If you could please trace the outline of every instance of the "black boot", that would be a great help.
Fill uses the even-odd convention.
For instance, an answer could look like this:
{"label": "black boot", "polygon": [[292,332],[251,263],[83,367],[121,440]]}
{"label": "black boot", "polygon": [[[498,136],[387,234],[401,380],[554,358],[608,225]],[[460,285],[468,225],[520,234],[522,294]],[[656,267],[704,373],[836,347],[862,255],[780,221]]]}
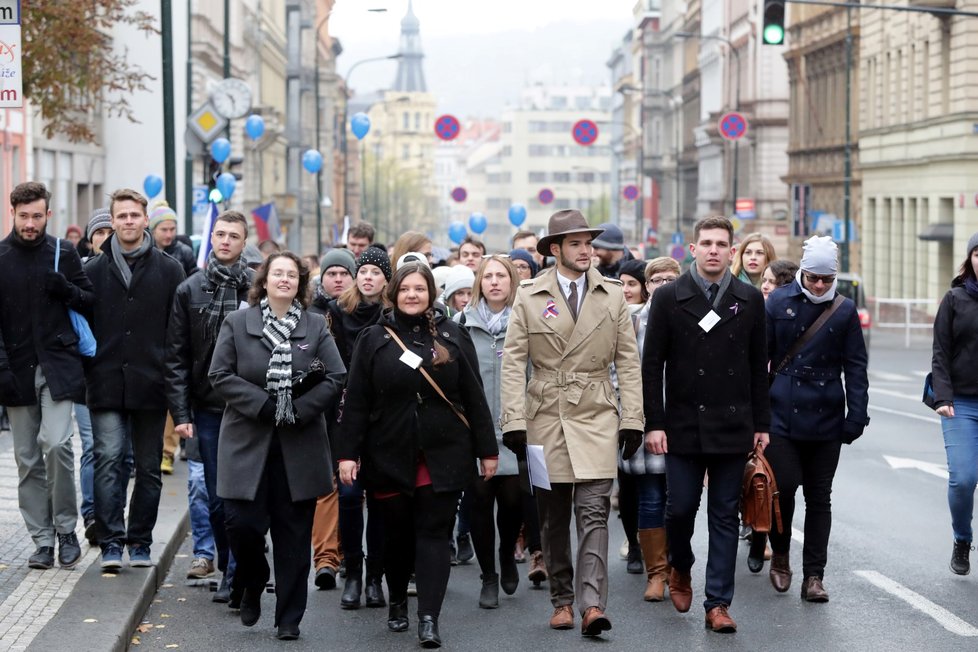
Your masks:
{"label": "black boot", "polygon": [[341,608],[346,609],[358,609],[361,605],[361,593],[363,589],[363,560],[361,558],[356,560],[352,559],[347,559],[347,569],[344,588],[341,599]]}
{"label": "black boot", "polygon": [[966,575],[970,573],[970,562],[969,558],[971,547],[971,542],[954,540],[954,544],[950,564],[951,571],[959,575]]}
{"label": "black boot", "polygon": [[641,548],[637,545],[633,545],[630,541],[628,549],[627,562],[626,569],[629,574],[642,574],[646,572],[646,569],[642,559]]}
{"label": "black boot", "polygon": [[243,625],[250,627],[257,623],[261,614],[261,609],[260,602],[263,588],[251,589],[246,588],[243,592],[240,607],[240,619]]}
{"label": "black boot", "polygon": [[394,632],[403,632],[407,630],[409,626],[409,622],[407,608],[407,598],[399,602],[391,601],[389,607],[389,614],[387,623],[390,630]]}
{"label": "black boot", "polygon": [[371,557],[366,557],[366,579],[364,590],[365,603],[368,608],[381,608],[386,606],[382,585],[383,566],[381,560],[374,561]]}
{"label": "black boot", "polygon": [[212,602],[225,604],[230,601],[231,591],[226,572],[222,577],[220,584],[212,598]]}
{"label": "black boot", "polygon": [[750,539],[747,563],[749,570],[753,573],[759,573],[763,569],[765,552],[767,541],[767,534],[755,531],[750,535]]}
{"label": "black boot", "polygon": [[499,553],[500,569],[500,576],[501,586],[504,592],[508,595],[512,595],[516,592],[519,582],[519,573],[514,556],[511,552],[507,554],[504,550]]}
{"label": "black boot", "polygon": [[493,609],[498,608],[499,582],[499,575],[495,573],[490,574],[484,574],[480,576],[482,580],[482,586],[479,601],[479,607],[485,609]]}
{"label": "black boot", "polygon": [[442,643],[438,630],[438,624],[437,617],[428,615],[419,616],[418,633],[419,641],[422,647],[428,649],[440,648]]}

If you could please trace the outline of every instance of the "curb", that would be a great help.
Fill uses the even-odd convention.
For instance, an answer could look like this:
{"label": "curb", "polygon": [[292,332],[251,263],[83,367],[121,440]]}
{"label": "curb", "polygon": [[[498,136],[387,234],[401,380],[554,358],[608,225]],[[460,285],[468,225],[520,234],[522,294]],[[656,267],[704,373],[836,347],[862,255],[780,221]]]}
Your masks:
{"label": "curb", "polygon": [[164,476],[157,522],[153,532],[153,544],[151,550],[154,566],[147,568],[131,568],[126,565],[118,575],[104,577],[101,571],[99,556],[90,564],[56,614],[36,636],[27,649],[46,652],[53,649],[85,649],[124,652],[128,649],[135,630],[164,580],[189,529],[187,490],[187,464],[178,462],[172,475]]}

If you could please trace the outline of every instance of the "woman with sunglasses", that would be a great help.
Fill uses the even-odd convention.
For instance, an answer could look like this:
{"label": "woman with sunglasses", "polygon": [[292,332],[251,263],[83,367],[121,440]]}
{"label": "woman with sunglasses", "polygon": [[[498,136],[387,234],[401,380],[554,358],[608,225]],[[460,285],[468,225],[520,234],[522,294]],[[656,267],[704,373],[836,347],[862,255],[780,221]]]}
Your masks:
{"label": "woman with sunglasses", "polygon": [[[868,423],[867,352],[855,304],[848,298],[837,299],[837,247],[830,237],[814,236],[805,242],[800,268],[793,283],[772,293],[766,302],[768,346],[771,373],[775,374],[770,389],[771,418],[770,443],[764,452],[778,482],[782,528],[773,527],[769,538],[773,552],[769,574],[774,588],[781,593],[790,589],[792,571],[788,563],[796,489],[802,485],[805,499],[802,599],[809,602],[828,602],[829,596],[823,584],[831,522],[831,491],[843,443],[850,444],[858,438]],[[828,319],[812,334],[814,322],[828,312]],[[795,345],[803,336],[808,338],[799,348]]]}

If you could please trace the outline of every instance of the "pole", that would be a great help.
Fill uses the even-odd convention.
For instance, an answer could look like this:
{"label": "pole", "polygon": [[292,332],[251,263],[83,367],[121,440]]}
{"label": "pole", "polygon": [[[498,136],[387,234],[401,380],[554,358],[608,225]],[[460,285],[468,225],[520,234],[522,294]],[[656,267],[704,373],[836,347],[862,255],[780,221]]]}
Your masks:
{"label": "pole", "polygon": [[223,77],[228,79],[231,75],[230,54],[230,0],[224,0],[223,25]]}
{"label": "pole", "polygon": [[847,7],[847,31],[845,40],[846,56],[845,131],[844,164],[843,195],[843,240],[841,248],[841,264],[843,273],[847,273],[850,268],[850,249],[849,245],[850,235],[849,231],[851,191],[851,84],[852,54],[852,7]]}
{"label": "pole", "polygon": [[[184,169],[184,231],[189,234],[193,232],[193,185],[192,181],[193,173],[193,159],[188,147],[185,152]],[[186,114],[189,118],[193,111],[192,56],[192,32],[191,28],[192,22],[192,0],[187,0],[187,26],[186,79],[185,85],[186,89]]]}
{"label": "pole", "polygon": [[[328,18],[328,14],[320,23],[315,34],[315,79],[314,83],[315,105],[315,112],[316,150],[321,153],[321,115],[320,78],[320,41],[319,30]],[[322,227],[322,168],[316,172],[316,189],[317,193],[316,208],[316,217],[317,257],[321,254],[323,246]]]}
{"label": "pole", "polygon": [[[733,171],[732,188],[732,198],[731,203],[732,213],[736,213],[736,201],[738,194],[739,166],[739,138],[734,143]],[[741,69],[739,57],[739,53],[733,45],[733,43],[727,40],[730,50],[734,56],[737,69],[736,74],[736,86],[735,111],[740,113],[740,91],[741,87],[740,72]]]}
{"label": "pole", "polygon": [[161,0],[161,25],[164,129],[165,177],[165,193],[168,204],[172,207],[177,207],[176,173],[175,130],[174,124],[175,118],[172,43],[173,32],[171,0]]}

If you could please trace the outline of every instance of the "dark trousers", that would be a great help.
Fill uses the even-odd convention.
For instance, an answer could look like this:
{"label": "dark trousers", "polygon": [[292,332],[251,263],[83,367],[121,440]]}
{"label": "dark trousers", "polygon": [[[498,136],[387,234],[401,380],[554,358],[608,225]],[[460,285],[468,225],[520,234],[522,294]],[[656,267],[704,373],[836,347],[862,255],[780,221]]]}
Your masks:
{"label": "dark trousers", "polygon": [[204,477],[208,498],[209,518],[217,552],[218,569],[226,576],[229,582],[233,579],[235,563],[230,553],[225,523],[224,501],[217,494],[216,484],[217,476],[217,458],[219,434],[223,413],[200,410],[195,412],[195,433],[204,470]]}
{"label": "dark trousers", "polygon": [[438,618],[446,592],[451,567],[449,543],[454,523],[460,492],[435,492],[431,486],[418,487],[412,497],[404,494],[377,500],[383,522],[385,571],[391,603],[407,601],[407,584],[413,569],[415,573],[418,602],[418,616],[430,615]]}
{"label": "dark trousers", "polygon": [[733,600],[739,529],[739,505],[746,454],[724,455],[691,455],[667,454],[666,459],[667,493],[665,522],[670,563],[678,572],[689,572],[695,561],[691,546],[695,520],[702,494],[705,475],[709,475],[707,498],[709,541],[706,574],[706,599],[703,605],[707,611],[717,606],[731,604]]}
{"label": "dark trousers", "polygon": [[618,500],[619,514],[630,549],[637,550],[639,545],[637,537],[638,524],[639,492],[638,476],[634,476],[624,473],[619,468],[618,475],[619,495]]}
{"label": "dark trousers", "polygon": [[270,576],[270,570],[264,551],[266,532],[271,531],[276,597],[275,626],[298,626],[306,609],[307,597],[307,581],[311,566],[311,538],[316,499],[292,501],[280,445],[277,438],[273,438],[254,500],[224,499],[226,527],[230,549],[236,562],[234,582],[236,587],[261,592]]}
{"label": "dark trousers", "polygon": [[827,549],[831,526],[831,494],[833,481],[840,457],[841,440],[823,441],[801,441],[773,435],[765,453],[774,473],[780,495],[780,506],[783,525],[782,532],[770,532],[770,540],[773,551],[780,554],[789,552],[791,537],[791,526],[795,504],[795,497],[798,487],[802,485],[805,502],[805,513],[803,559],[803,573],[805,578],[813,576],[822,578],[827,560]]}
{"label": "dark trousers", "polygon": [[[499,531],[499,546],[498,551],[501,560],[505,554],[512,559],[522,520],[522,494],[519,476],[496,476],[487,481],[480,477],[475,480],[466,493],[472,497],[471,529],[475,553],[483,575],[496,573],[495,554],[495,534],[497,526]],[[494,511],[496,519],[493,524]]]}
{"label": "dark trousers", "polygon": [[[94,471],[94,505],[96,521],[101,533],[101,544],[103,549],[110,545],[150,546],[157,518],[162,486],[160,465],[166,410],[110,410],[92,409]],[[130,466],[125,462],[132,449],[136,473],[132,496],[129,504],[128,529],[125,516],[126,485]]]}
{"label": "dark trousers", "polygon": [[[342,483],[337,483],[339,494],[339,535],[344,558],[350,562],[364,558],[363,539],[365,526],[364,509],[365,492],[359,481],[355,479],[350,487]],[[375,498],[367,492],[366,499],[367,512],[366,525],[366,537],[369,572],[378,575],[382,573],[383,543],[383,532],[381,515]]]}

